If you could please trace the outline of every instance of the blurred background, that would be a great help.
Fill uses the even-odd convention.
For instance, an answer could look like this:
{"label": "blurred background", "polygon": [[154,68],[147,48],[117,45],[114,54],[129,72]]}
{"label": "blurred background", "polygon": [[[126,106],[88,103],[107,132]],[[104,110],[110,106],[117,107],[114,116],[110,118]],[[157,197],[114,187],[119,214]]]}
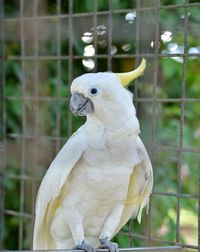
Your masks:
{"label": "blurred background", "polygon": [[198,250],[198,211],[199,189],[200,142],[200,0],[91,0],[7,0],[0,0],[0,151],[0,249],[30,249],[32,245],[35,197],[41,180],[55,155],[75,130],[84,123],[85,118],[72,116],[68,106],[70,82],[76,77],[86,72],[106,71],[121,72],[131,70],[137,66],[144,56],[147,60],[147,67],[144,74],[129,87],[134,94],[134,100],[141,127],[140,135],[147,149],[152,161],[154,172],[154,186],[148,217],[143,210],[142,225],[138,224],[136,220],[131,220],[114,239],[122,247],[164,245],[180,244],[193,251]]}

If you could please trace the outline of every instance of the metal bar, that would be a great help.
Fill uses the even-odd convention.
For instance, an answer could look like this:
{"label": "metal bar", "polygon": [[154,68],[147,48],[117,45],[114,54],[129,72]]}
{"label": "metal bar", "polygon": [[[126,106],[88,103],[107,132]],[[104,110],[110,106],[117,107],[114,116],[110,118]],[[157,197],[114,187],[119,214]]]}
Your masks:
{"label": "metal bar", "polygon": [[[25,95],[25,63],[23,59],[25,52],[24,32],[24,21],[22,20],[24,7],[24,0],[20,0],[20,41],[22,60],[21,64],[22,66],[22,95]],[[20,180],[20,207],[19,226],[19,249],[21,250],[23,247],[23,218],[21,215],[22,212],[24,212],[24,189],[25,183],[24,185],[24,180]],[[25,171],[25,153],[24,155],[25,149],[25,140],[26,139],[22,138],[21,151],[21,165],[20,172],[22,176],[24,175]],[[26,125],[26,114],[25,109],[26,103],[25,105],[25,100],[22,100],[22,130],[23,134],[25,133]]]}
{"label": "metal bar", "polygon": [[[60,58],[61,54],[61,21],[62,20],[58,19],[56,39],[57,45],[57,57],[58,57],[56,65],[57,71],[57,96],[60,96],[61,94],[61,62]],[[59,136],[60,136],[60,130],[61,124],[60,126],[61,120],[61,101],[59,98],[56,102],[57,111],[56,112],[56,135]],[[57,15],[60,15],[61,11],[61,0],[57,0]],[[60,142],[59,138],[56,142],[56,152],[58,152],[60,148]]]}
{"label": "metal bar", "polygon": [[[58,140],[62,140],[66,141],[67,139],[63,137],[52,136],[48,136],[40,135],[38,137],[39,140],[56,140],[54,141]],[[8,134],[9,137],[14,138],[23,138],[23,137],[27,139],[35,139],[35,135],[27,134],[26,135],[18,134],[12,133],[14,134]]]}
{"label": "metal bar", "polygon": [[[67,18],[71,16],[74,17],[82,17],[93,16],[93,13],[89,12],[84,12],[80,13],[65,14],[55,15],[50,15],[38,16],[37,19],[41,19],[43,20],[51,18],[51,19],[58,18]],[[200,6],[200,3],[198,2],[194,3],[189,3],[186,5],[182,4],[166,5],[160,5],[159,9],[175,9],[184,7],[196,7]],[[121,9],[115,10],[113,9],[112,11],[114,14],[119,13],[125,13],[136,10],[137,9],[130,9],[126,8],[128,9]],[[151,6],[149,7],[142,7],[141,6],[140,11],[148,11],[153,10],[156,8]],[[105,15],[109,14],[109,11],[99,11],[98,10],[97,15]],[[18,18],[14,18],[6,17],[5,20],[10,20],[14,22],[15,22],[19,19]],[[23,17],[23,19],[28,20],[33,20],[33,17]]]}
{"label": "metal bar", "polygon": [[[165,244],[177,246],[181,248],[185,248],[198,249],[198,246],[187,244],[183,244],[179,242],[178,245],[176,242],[170,241],[165,240],[152,237],[150,238],[152,239],[147,238],[149,237],[144,235],[138,234],[134,233],[136,234],[132,234],[130,235],[134,238],[139,238],[147,241],[158,242],[162,244],[162,245]],[[124,236],[129,236],[129,233],[124,232],[120,231],[120,234]]]}
{"label": "metal bar", "polygon": [[[185,96],[186,68],[186,59],[187,58],[183,57],[182,77],[181,93],[182,91],[181,98],[184,100],[181,102],[181,106],[180,125],[180,139],[179,146],[182,151],[183,145],[183,138],[184,118],[185,103],[184,102]],[[187,40],[188,22],[188,11],[186,6],[188,2],[188,0],[185,0],[184,17],[184,53],[186,52],[187,48]],[[178,243],[180,239],[180,233],[179,235],[180,229],[180,199],[181,198],[177,197],[177,209],[176,228],[176,242]],[[183,153],[181,150],[179,153],[178,176],[178,182],[177,191],[179,195],[181,192],[181,173],[182,163]]]}
{"label": "metal bar", "polygon": [[21,218],[32,218],[32,216],[33,215],[22,212],[19,212],[12,210],[4,210],[4,212],[6,215],[10,215],[15,216]]}
{"label": "metal bar", "polygon": [[177,193],[179,194],[175,193],[171,192],[172,193],[168,192],[170,193],[161,192],[157,192],[153,191],[152,194],[152,195],[156,195],[161,196],[159,195],[168,196],[178,197],[181,198],[179,197],[184,198],[189,198],[198,199],[199,196],[194,194],[187,194]]}
{"label": "metal bar", "polygon": [[112,0],[108,0],[109,5],[108,20],[108,27],[109,25],[108,34],[108,47],[107,62],[107,67],[108,71],[111,71],[112,69],[112,56],[111,52],[112,48],[112,29],[113,31],[112,26]]}
{"label": "metal bar", "polygon": [[[163,58],[167,57],[171,58],[178,57],[185,57],[183,56],[190,57],[199,57],[200,55],[200,53],[190,53],[184,52],[186,53],[158,53],[158,57]],[[141,59],[142,57],[149,58],[153,58],[156,56],[152,53],[140,53],[140,55],[134,54],[118,54],[112,55],[112,58],[135,58],[139,55]],[[61,60],[70,59],[70,56],[66,55],[54,56],[40,56],[39,54],[38,59],[39,60],[56,60],[60,59]],[[22,58],[21,56],[17,56],[7,55],[9,56],[2,58],[5,60],[21,60]],[[108,57],[108,55],[106,54],[98,54],[94,57],[98,58],[103,59]],[[82,55],[73,55],[73,58],[76,59],[85,59],[86,57]],[[24,59],[28,61],[29,60],[33,60],[36,58],[33,56],[25,56]]]}
{"label": "metal bar", "polygon": [[[120,252],[128,252],[141,251],[139,252],[148,251],[160,251],[164,252],[169,251],[180,251],[181,249],[181,247],[179,246],[161,246],[159,247],[150,247],[134,248],[127,248],[119,249]],[[82,250],[72,250],[69,249],[65,250],[58,250],[61,252],[82,252]],[[109,250],[103,249],[97,249],[96,252],[106,252]],[[35,250],[36,252],[45,251],[53,252],[56,250]],[[23,250],[23,252],[31,252],[31,250]],[[13,250],[9,252],[16,252]],[[8,252],[10,251],[9,250],[5,250]]]}
{"label": "metal bar", "polygon": [[[34,65],[34,81],[33,81],[35,89],[34,90],[34,94],[35,96],[39,96],[39,58],[38,60],[39,52],[39,39],[38,22],[38,18],[37,20],[38,14],[38,8],[39,0],[35,0],[34,2],[33,0],[33,32],[34,36],[33,41],[33,45]],[[34,103],[34,107],[35,109],[34,113],[35,127],[35,133],[34,131],[35,137],[33,147],[33,166],[34,168],[31,175],[35,176],[35,172],[37,167],[38,153],[39,133],[39,119],[40,113],[39,102],[37,99]],[[32,179],[31,188],[31,211],[32,215],[31,224],[31,237],[33,237],[34,217],[35,209],[36,189],[36,181]],[[31,241],[30,247],[32,247],[32,243]]]}
{"label": "metal bar", "polygon": [[[181,193],[179,194],[171,192],[172,193],[158,192],[154,191],[153,190],[152,195],[162,196],[160,195],[165,196],[171,196],[175,197],[188,198],[199,199],[199,195],[191,194],[183,194]],[[32,180],[41,181],[41,177],[36,177],[25,175],[18,175],[12,174],[8,173],[10,174],[5,173],[4,176],[8,178],[19,180],[30,180],[30,181]]]}
{"label": "metal bar", "polygon": [[4,175],[5,179],[6,177],[8,178],[18,180],[29,180],[31,182],[33,180],[37,181],[41,181],[41,177],[38,177],[26,175],[17,175],[9,173],[6,173],[5,171]]}
{"label": "metal bar", "polygon": [[[151,137],[152,145],[155,146],[155,141],[156,123],[156,96],[157,98],[156,92],[157,88],[158,70],[158,56],[160,45],[159,37],[160,19],[160,13],[159,9],[160,5],[160,0],[156,0],[156,5],[155,24],[155,36],[154,57],[154,61],[153,80],[153,88],[152,107],[152,128]],[[148,239],[151,239],[151,230],[152,202],[152,195],[150,195],[149,207],[148,218]],[[155,148],[151,148],[151,159],[152,165],[154,168],[155,160]]]}
{"label": "metal bar", "polygon": [[[140,0],[137,0],[136,3],[136,15],[137,13],[136,20],[136,49],[135,53],[136,57],[136,63],[138,66],[139,61],[140,45],[140,8],[141,8],[140,4]],[[139,93],[138,84],[139,83],[138,78],[135,80],[134,91],[134,104],[137,112],[138,100],[138,91]],[[134,4],[134,1],[133,2]]]}
{"label": "metal bar", "polygon": [[5,53],[4,32],[4,1],[0,0],[0,58],[0,91],[2,95],[2,99],[0,101],[1,105],[0,112],[1,113],[0,118],[0,124],[1,122],[0,129],[0,145],[1,143],[0,151],[1,149],[0,156],[1,159],[0,164],[0,250],[4,249],[3,248],[3,246],[4,230],[5,230],[4,225],[4,195],[5,191],[4,186],[4,176],[5,172],[6,156],[6,124],[5,126],[6,120],[6,101],[4,96],[5,94],[5,80],[4,63],[3,58]]}
{"label": "metal bar", "polygon": [[[185,102],[199,102],[200,99],[198,98],[161,98],[155,97],[155,101],[158,102],[162,102],[160,103],[165,102],[163,103],[168,102],[166,103],[170,102],[174,102],[178,103]],[[148,102],[152,101],[152,98],[138,98],[138,102]]]}
{"label": "metal bar", "polygon": [[[155,147],[156,148],[156,152],[158,152],[166,150],[177,151],[177,152],[180,151],[192,153],[200,153],[200,149],[190,148],[184,148],[180,149],[179,147],[168,146],[164,146],[160,145]],[[24,135],[14,133],[10,134],[12,133],[8,134],[8,137],[13,138],[21,138],[23,137],[27,139],[34,139],[35,136],[33,135],[28,134]],[[59,139],[65,141],[67,140],[67,138],[61,137],[51,136],[39,135],[38,138],[42,140],[42,139],[47,140],[55,140]]]}
{"label": "metal bar", "polygon": [[[69,24],[69,42],[68,40],[69,45],[68,54],[69,58],[68,63],[68,89],[70,89],[70,85],[72,81],[73,77],[73,43],[73,18],[72,20],[73,14],[73,1],[71,0],[69,0],[69,6],[68,4],[69,12],[69,16],[68,20]],[[72,113],[71,115],[69,104],[68,106],[68,136],[70,136],[72,132],[72,126],[73,128],[72,121]]]}
{"label": "metal bar", "polygon": [[200,251],[200,163],[199,165],[199,181],[198,179],[199,188],[198,203],[198,247]]}
{"label": "metal bar", "polygon": [[[64,101],[69,101],[69,97],[60,97],[38,96],[8,96],[4,98],[7,100],[29,100],[36,101],[34,100],[45,101],[55,101],[59,100]],[[184,101],[184,102],[191,103],[196,103],[200,102],[200,98],[164,98],[160,98],[156,97],[155,100],[156,102],[165,103],[180,103]],[[137,100],[138,104],[140,102],[152,102],[152,98],[144,98],[138,97]],[[1,95],[0,97],[1,99]]]}
{"label": "metal bar", "polygon": [[[0,94],[4,95],[3,77],[3,63],[4,65],[3,58],[3,53],[4,55],[3,48],[3,36],[4,32],[3,28],[4,24],[3,13],[3,3],[4,2],[0,1]],[[3,118],[3,109],[4,99],[0,100],[0,145],[2,141],[3,142],[4,131]]]}
{"label": "metal bar", "polygon": [[[134,34],[136,42],[136,47],[135,51],[136,57],[135,62],[136,60],[136,65],[140,64],[139,63],[139,59],[140,45],[140,8],[141,8],[140,4],[140,0],[136,0],[136,34]],[[138,96],[139,92],[138,85],[139,82],[138,77],[135,81],[134,88],[134,104],[136,111],[137,115],[138,101]],[[130,234],[133,233],[134,233],[134,221],[132,217],[129,222],[130,222],[129,226],[129,230]],[[129,237],[129,247],[133,247],[133,239],[130,239]],[[132,1],[134,7],[135,1],[135,0]]]}
{"label": "metal bar", "polygon": [[93,68],[93,72],[96,72],[97,68],[97,26],[98,18],[97,14],[98,6],[97,0],[93,0],[93,32],[94,30],[93,37],[93,44],[95,51],[94,59],[95,65],[94,70]]}

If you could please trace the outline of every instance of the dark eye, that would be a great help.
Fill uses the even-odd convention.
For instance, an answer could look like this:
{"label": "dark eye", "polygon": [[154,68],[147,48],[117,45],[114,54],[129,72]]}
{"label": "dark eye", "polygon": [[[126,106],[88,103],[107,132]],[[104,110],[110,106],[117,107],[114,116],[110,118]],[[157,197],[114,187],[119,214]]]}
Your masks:
{"label": "dark eye", "polygon": [[92,88],[90,91],[91,94],[96,94],[97,93],[97,89],[96,88]]}

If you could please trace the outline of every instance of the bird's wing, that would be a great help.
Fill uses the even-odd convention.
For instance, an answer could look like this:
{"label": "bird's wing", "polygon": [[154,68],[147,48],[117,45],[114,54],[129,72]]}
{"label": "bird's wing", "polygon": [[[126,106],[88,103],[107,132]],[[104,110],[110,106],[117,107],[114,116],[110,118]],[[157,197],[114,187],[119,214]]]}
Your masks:
{"label": "bird's wing", "polygon": [[61,201],[67,194],[67,184],[66,182],[69,174],[73,168],[80,158],[85,148],[85,136],[84,131],[82,126],[77,132],[72,135],[53,161],[43,179],[37,194],[35,215],[35,221],[33,243],[33,249],[46,249],[52,247],[46,243],[51,243],[50,238],[48,238],[47,227],[52,220],[52,216],[59,205]]}
{"label": "bird's wing", "polygon": [[130,178],[129,183],[127,195],[121,220],[119,225],[115,233],[116,234],[121,228],[121,227],[125,225],[131,217],[131,215],[134,219],[137,215],[138,222],[140,223],[141,221],[141,216],[143,208],[147,205],[147,211],[148,209],[149,197],[152,190],[153,184],[153,173],[151,163],[149,157],[145,148],[140,138],[138,136],[137,143],[137,152],[139,156],[140,163],[134,166],[132,174]]}

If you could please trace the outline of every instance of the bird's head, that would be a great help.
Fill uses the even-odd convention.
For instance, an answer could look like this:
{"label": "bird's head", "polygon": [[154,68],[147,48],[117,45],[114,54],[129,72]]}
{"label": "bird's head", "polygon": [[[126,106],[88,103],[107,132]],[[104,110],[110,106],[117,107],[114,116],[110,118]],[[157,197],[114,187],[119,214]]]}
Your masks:
{"label": "bird's head", "polygon": [[125,88],[132,80],[136,78],[142,74],[145,68],[147,60],[143,59],[139,67],[131,72],[123,73],[102,72],[98,73],[88,73],[74,79],[71,86],[71,92],[70,107],[72,112],[77,115],[83,116],[88,115],[94,113],[98,118],[105,111],[108,116],[110,116],[109,111],[112,113],[122,107],[127,107],[127,103],[132,105],[132,98],[129,91]]}

